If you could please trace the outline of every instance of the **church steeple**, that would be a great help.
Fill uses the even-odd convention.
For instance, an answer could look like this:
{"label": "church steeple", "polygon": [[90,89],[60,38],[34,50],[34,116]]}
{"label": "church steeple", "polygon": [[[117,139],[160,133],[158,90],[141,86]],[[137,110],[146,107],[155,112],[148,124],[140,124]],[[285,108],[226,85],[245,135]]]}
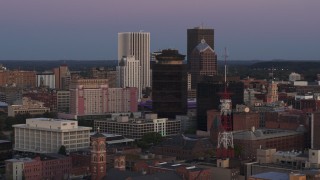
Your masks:
{"label": "church steeple", "polygon": [[91,137],[91,179],[94,180],[99,180],[103,179],[106,175],[106,138],[104,135],[100,133],[100,130],[98,126],[97,131],[97,133],[92,136]]}

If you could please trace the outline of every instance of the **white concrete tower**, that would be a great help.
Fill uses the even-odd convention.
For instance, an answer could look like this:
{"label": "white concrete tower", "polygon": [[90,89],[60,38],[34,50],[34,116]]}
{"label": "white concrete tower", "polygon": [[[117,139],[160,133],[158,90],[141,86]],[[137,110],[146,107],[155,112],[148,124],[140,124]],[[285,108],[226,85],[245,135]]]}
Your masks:
{"label": "white concrete tower", "polygon": [[119,66],[117,66],[117,86],[123,88],[130,87],[134,87],[138,88],[138,98],[140,99],[142,94],[141,79],[140,81],[141,75],[141,70],[140,61],[135,59],[135,57],[133,56],[123,56],[119,63]]}
{"label": "white concrete tower", "polygon": [[150,80],[151,76],[150,71],[150,33],[148,32],[144,32],[140,31],[142,32],[122,32],[118,33],[118,61],[120,62],[123,56],[134,56],[136,60],[140,60],[141,72],[140,77],[141,85],[142,89],[143,89],[147,87],[151,87]]}

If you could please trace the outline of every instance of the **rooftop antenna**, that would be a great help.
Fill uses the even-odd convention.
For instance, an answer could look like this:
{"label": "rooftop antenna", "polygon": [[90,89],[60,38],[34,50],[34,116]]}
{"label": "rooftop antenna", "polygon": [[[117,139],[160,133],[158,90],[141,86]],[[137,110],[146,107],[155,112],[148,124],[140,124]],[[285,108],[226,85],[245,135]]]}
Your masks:
{"label": "rooftop antenna", "polygon": [[226,92],[227,82],[227,67],[226,63],[228,55],[227,54],[227,49],[225,46],[224,51],[224,56],[223,54],[224,58],[224,79],[225,87],[224,91],[226,94],[227,90]]}

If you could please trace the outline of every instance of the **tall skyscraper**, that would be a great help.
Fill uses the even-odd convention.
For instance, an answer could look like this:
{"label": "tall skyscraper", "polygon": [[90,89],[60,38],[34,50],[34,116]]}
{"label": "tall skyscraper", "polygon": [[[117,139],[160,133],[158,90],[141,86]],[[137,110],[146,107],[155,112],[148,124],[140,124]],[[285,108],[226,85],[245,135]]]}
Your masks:
{"label": "tall skyscraper", "polygon": [[190,55],[188,63],[189,65],[189,72],[191,75],[191,89],[196,89],[197,87],[197,83],[199,83],[201,79],[201,76],[212,76],[217,74],[217,56],[214,50],[208,45],[204,39],[202,39],[200,43],[194,48]]}
{"label": "tall skyscraper", "polygon": [[161,54],[156,56],[158,62],[153,66],[152,75],[152,101],[153,111],[157,113],[159,117],[168,118],[175,118],[176,115],[185,115],[187,112],[187,65],[182,63],[186,55],[181,55],[177,50],[176,50],[167,49],[169,50],[163,50]]}
{"label": "tall skyscraper", "polygon": [[119,62],[120,62],[123,56],[134,56],[136,60],[140,60],[141,72],[141,78],[140,78],[142,90],[143,89],[147,88],[145,87],[150,87],[150,55],[150,33],[148,32],[120,32],[122,33],[118,33],[118,58]]}
{"label": "tall skyscraper", "polygon": [[135,59],[135,56],[124,56],[119,63],[119,66],[117,66],[117,86],[122,88],[129,87],[136,87],[138,90],[138,98],[140,99],[142,94],[141,81],[140,82],[141,74],[141,70],[140,61]]}
{"label": "tall skyscraper", "polygon": [[214,50],[214,29],[206,28],[202,26],[200,26],[192,29],[188,29],[187,32],[187,57],[188,61],[190,59],[190,55],[194,48],[200,43],[203,38],[209,46]]}

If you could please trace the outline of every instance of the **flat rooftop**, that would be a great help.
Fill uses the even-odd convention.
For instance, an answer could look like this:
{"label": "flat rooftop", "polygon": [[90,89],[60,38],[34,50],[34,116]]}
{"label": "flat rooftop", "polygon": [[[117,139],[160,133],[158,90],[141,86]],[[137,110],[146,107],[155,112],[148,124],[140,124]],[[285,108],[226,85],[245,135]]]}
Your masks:
{"label": "flat rooftop", "polygon": [[267,173],[262,173],[251,176],[251,177],[265,179],[280,180],[289,180],[289,175],[285,173],[273,172],[265,172]]}
{"label": "flat rooftop", "polygon": [[194,165],[188,165],[181,163],[182,164],[178,163],[163,162],[159,163],[151,167],[162,168],[160,169],[174,170],[180,167],[184,167],[189,171],[200,171],[205,169],[203,168],[197,167]]}
{"label": "flat rooftop", "polygon": [[302,132],[300,132],[291,130],[273,129],[256,129],[258,130],[250,131],[252,130],[245,131],[241,131],[233,132],[233,137],[234,139],[245,140],[256,140],[273,138],[280,137],[295,135],[300,135],[304,133]]}

